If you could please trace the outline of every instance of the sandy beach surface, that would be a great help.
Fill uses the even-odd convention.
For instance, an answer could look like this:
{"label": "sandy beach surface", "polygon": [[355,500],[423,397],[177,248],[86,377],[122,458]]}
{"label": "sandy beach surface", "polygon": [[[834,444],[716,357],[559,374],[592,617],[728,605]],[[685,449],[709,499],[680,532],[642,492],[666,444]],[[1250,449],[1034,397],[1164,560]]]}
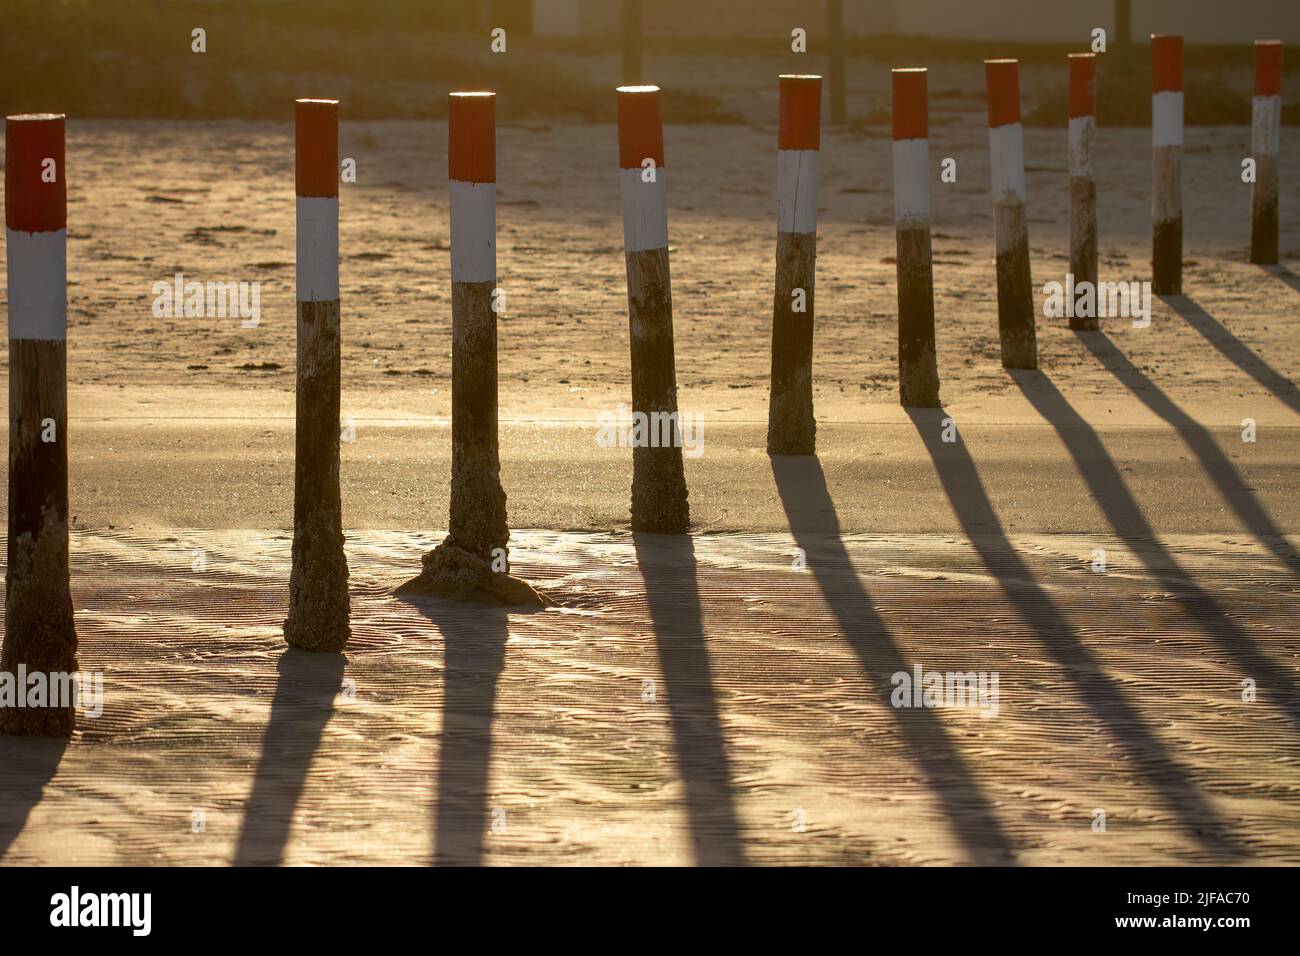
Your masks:
{"label": "sandy beach surface", "polygon": [[[515,569],[563,600],[565,608],[530,615],[390,597],[431,539],[393,532],[352,535],[353,639],[344,658],[284,651],[277,629],[284,612],[289,540],[285,534],[177,530],[168,538],[104,532],[77,536],[74,568],[83,668],[105,672],[106,708],[67,747],[11,737],[0,740],[7,782],[0,808],[0,848],[7,863],[833,863],[1296,863],[1295,572],[1281,570],[1248,541],[1172,535],[1141,553],[1111,537],[1067,535],[839,535],[809,529],[822,520],[816,464],[792,463],[784,476],[795,532],[679,538],[545,532],[516,534]],[[998,713],[890,707],[891,676],[920,664],[931,670],[997,670],[1001,687]],[[1092,547],[1107,548],[1109,572],[1095,575],[1088,564]],[[1241,680],[1258,681],[1257,702],[1241,701]],[[792,571],[794,547],[805,550],[806,571]],[[206,571],[191,570],[195,549],[205,553]],[[1106,833],[1093,832],[1097,809],[1106,812]]]}
{"label": "sandy beach surface", "polygon": [[[1300,150],[1282,151],[1283,267],[1248,265],[1249,192],[1238,178],[1248,127],[1187,130],[1185,296],[1154,300],[1149,328],[1116,318],[1089,335],[1039,317],[1040,372],[1008,374],[999,366],[986,137],[979,98],[936,99],[931,154],[938,352],[944,409],[910,414],[898,406],[890,148],[884,128],[830,129],[823,136],[815,352],[819,457],[771,460],[764,452],[775,236],[775,125],[666,127],[679,405],[705,418],[704,454],[685,465],[696,533],[687,539],[629,534],[630,451],[597,446],[596,416],[629,401],[627,320],[614,127],[532,123],[498,130],[501,437],[515,572],[544,588],[560,606],[532,614],[391,596],[446,528],[450,448],[450,303],[445,125],[410,122],[343,123],[342,155],[357,158],[358,182],[342,186],[343,415],[355,438],[342,447],[344,519],[352,577],[353,637],[345,658],[283,651],[293,488],[294,289],[293,156],[290,124],[73,121],[68,125],[72,580],[84,670],[104,672],[105,708],[67,744],[0,738],[0,863],[333,863],[1300,863],[1300,336]],[[1101,129],[1097,151],[1102,279],[1149,278],[1150,142],[1144,130]],[[1068,261],[1064,130],[1025,131],[1034,281],[1063,280]],[[891,707],[891,675],[924,669],[999,673],[999,711]],[[179,273],[198,281],[261,281],[261,320],[153,315],[153,285]],[[775,85],[745,113],[775,115]],[[957,158],[957,182],[939,183],[938,160]]]}

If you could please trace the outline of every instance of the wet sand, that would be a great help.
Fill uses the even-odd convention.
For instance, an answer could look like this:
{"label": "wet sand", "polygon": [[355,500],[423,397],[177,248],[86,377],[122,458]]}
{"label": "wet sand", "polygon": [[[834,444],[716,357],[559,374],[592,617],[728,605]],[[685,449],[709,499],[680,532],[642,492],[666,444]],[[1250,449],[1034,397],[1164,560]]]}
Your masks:
{"label": "wet sand", "polygon": [[[0,741],[8,784],[0,801],[0,849],[7,864],[414,863],[890,863],[1109,864],[1300,862],[1294,636],[1295,574],[1278,570],[1253,544],[1206,535],[1170,537],[1144,558],[1113,538],[1048,535],[850,535],[827,533],[816,465],[789,461],[779,474],[794,533],[672,537],[536,532],[515,535],[514,568],[564,602],[565,608],[521,615],[439,602],[409,604],[390,597],[432,539],[396,533],[352,535],[354,638],[344,658],[284,651],[280,640],[289,536],[180,529],[167,540],[108,532],[76,534],[74,568],[83,668],[105,671],[108,703],[57,759],[55,745],[11,738]],[[891,675],[920,663],[928,670],[996,670],[1000,676],[999,713],[890,707]],[[1107,548],[1109,572],[1092,573],[1090,549]],[[1241,701],[1241,680],[1257,680],[1257,702]],[[1153,576],[1144,562],[1168,560],[1177,569]],[[206,571],[191,571],[192,548],[205,551]],[[796,546],[806,553],[806,571],[791,569]],[[193,810],[204,810],[204,832],[192,833]],[[1106,812],[1106,833],[1093,832],[1096,809]]]}

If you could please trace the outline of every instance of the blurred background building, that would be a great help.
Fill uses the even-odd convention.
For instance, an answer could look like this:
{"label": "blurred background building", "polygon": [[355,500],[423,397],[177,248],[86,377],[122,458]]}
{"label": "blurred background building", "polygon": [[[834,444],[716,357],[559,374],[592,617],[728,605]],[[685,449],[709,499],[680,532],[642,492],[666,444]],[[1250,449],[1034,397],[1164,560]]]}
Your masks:
{"label": "blurred background building", "polygon": [[[923,36],[947,39],[1064,43],[1078,40],[1098,26],[1112,30],[1114,0],[843,0],[845,33],[851,38],[876,35]],[[812,34],[825,32],[827,3],[813,0],[656,0],[642,4],[645,35],[655,37],[779,36],[799,24]],[[1295,0],[1133,0],[1131,7],[1131,35],[1138,40],[1176,23],[1189,43],[1234,43],[1254,41],[1265,23],[1274,38],[1300,42],[1300,3]],[[620,0],[531,0],[531,26],[538,36],[572,37],[609,35],[619,31]],[[517,4],[495,2],[501,13]]]}

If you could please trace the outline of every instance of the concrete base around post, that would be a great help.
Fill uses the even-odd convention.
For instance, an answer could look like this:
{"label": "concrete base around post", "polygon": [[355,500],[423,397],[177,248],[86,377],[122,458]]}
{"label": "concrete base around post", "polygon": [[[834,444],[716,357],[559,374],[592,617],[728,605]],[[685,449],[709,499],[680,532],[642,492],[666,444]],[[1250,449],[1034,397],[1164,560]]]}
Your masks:
{"label": "concrete base around post", "polygon": [[406,597],[432,597],[522,608],[540,608],[554,605],[554,601],[525,581],[505,572],[494,571],[492,561],[463,546],[450,534],[436,548],[423,556],[421,573],[398,587],[394,593]]}

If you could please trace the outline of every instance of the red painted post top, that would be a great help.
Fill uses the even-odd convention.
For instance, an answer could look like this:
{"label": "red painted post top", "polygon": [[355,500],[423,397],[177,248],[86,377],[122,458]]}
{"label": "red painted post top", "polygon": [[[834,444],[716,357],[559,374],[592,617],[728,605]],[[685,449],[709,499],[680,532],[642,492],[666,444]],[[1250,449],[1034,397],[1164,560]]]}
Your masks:
{"label": "red painted post top", "polygon": [[296,194],[300,197],[337,197],[339,193],[339,134],[338,99],[297,99],[295,103],[295,152]]}
{"label": "red painted post top", "polygon": [[660,91],[658,86],[627,86],[617,88],[617,105],[620,169],[640,168],[645,158],[653,158],[657,167],[664,167],[663,133],[660,106]]}
{"label": "red painted post top", "polygon": [[1283,63],[1283,48],[1281,40],[1257,40],[1254,47],[1256,68],[1254,94],[1258,96],[1280,95]]}
{"label": "red painted post top", "polygon": [[1151,38],[1152,54],[1152,93],[1169,92],[1179,92],[1183,90],[1183,36],[1153,34]]}
{"label": "red painted post top", "polygon": [[820,126],[822,77],[818,75],[780,75],[779,80],[779,119],[778,148],[788,150],[818,150],[820,143]]}
{"label": "red painted post top", "polygon": [[1076,53],[1068,55],[1068,118],[1095,116],[1095,55],[1091,53]]}
{"label": "red painted post top", "polygon": [[920,139],[928,138],[928,70],[924,68],[896,68],[891,71],[892,81],[892,139],[897,140]]}
{"label": "red painted post top", "polygon": [[64,114],[21,114],[6,117],[5,164],[5,202],[6,222],[9,229],[24,232],[48,232],[66,229],[65,121]]}
{"label": "red painted post top", "polygon": [[449,96],[449,179],[463,182],[496,183],[495,122],[495,93],[482,91],[452,92]]}
{"label": "red painted post top", "polygon": [[985,59],[987,99],[988,127],[993,128],[1019,122],[1021,118],[1018,73],[1018,61],[1014,59]]}

